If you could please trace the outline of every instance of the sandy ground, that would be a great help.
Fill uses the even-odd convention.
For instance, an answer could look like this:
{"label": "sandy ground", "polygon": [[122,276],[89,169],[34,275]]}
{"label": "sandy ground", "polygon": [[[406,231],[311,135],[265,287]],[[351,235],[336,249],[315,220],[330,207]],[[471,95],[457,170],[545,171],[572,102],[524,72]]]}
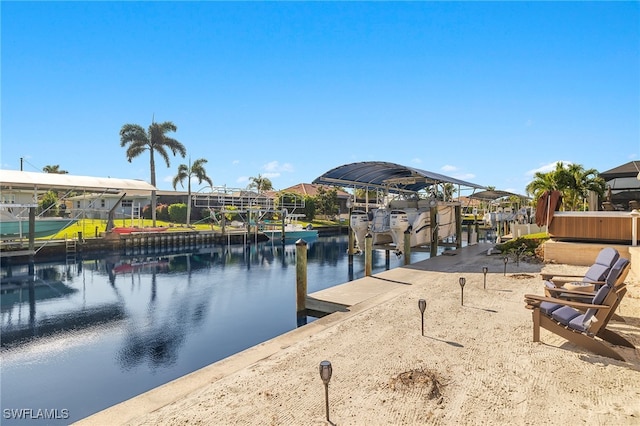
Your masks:
{"label": "sandy ground", "polygon": [[[145,425],[325,425],[325,389],[318,372],[320,361],[330,360],[334,374],[329,384],[330,422],[339,425],[404,425],[589,424],[640,425],[640,354],[637,349],[617,348],[627,361],[622,362],[592,354],[543,329],[540,343],[533,343],[531,311],[525,308],[523,294],[543,294],[540,271],[583,272],[587,268],[564,265],[546,265],[522,262],[504,275],[502,257],[480,255],[445,271],[432,271],[419,267],[398,268],[375,276],[383,279],[407,284],[391,298],[379,304],[372,304],[317,332],[313,332],[270,356],[222,378],[212,377],[209,384],[152,412],[136,418],[128,424]],[[640,347],[640,284],[628,280],[629,290],[618,311],[627,322],[610,323],[610,327],[618,331]],[[425,334],[421,336],[421,319],[418,302],[422,297],[428,302],[424,318]],[[458,278],[466,277],[463,306]],[[481,266],[489,266],[485,290]]]}

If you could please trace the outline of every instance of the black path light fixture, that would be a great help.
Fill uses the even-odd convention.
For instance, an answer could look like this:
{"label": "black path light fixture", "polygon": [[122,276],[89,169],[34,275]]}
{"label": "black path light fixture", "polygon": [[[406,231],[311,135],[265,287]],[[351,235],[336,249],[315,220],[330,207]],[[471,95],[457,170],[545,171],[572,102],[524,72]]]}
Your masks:
{"label": "black path light fixture", "polygon": [[509,260],[509,259],[506,255],[503,259],[504,265],[504,276],[506,276],[507,264]]}
{"label": "black path light fixture", "polygon": [[424,299],[419,299],[418,304],[421,314],[421,328],[422,336],[424,336],[424,314],[426,307],[426,300]]}
{"label": "black path light fixture", "polygon": [[329,382],[331,378],[332,374],[332,367],[331,362],[325,360],[320,363],[319,368],[319,373],[325,387],[325,400],[326,416],[326,420],[329,421],[329,407],[328,388]]}
{"label": "black path light fixture", "polygon": [[482,268],[482,271],[484,275],[484,281],[483,288],[486,289],[486,279],[488,271],[488,266],[487,268],[486,266]]}
{"label": "black path light fixture", "polygon": [[466,278],[462,277],[459,278],[459,282],[461,289],[461,305],[465,304],[464,303],[464,287],[466,283]]}

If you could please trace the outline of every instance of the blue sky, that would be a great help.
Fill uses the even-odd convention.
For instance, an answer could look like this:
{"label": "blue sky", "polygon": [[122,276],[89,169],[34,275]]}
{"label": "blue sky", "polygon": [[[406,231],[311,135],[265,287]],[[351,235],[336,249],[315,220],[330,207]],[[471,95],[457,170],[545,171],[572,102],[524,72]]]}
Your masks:
{"label": "blue sky", "polygon": [[[576,163],[602,172],[640,157],[640,2],[19,2],[1,1],[1,169],[20,170],[20,157],[25,171],[41,171],[45,165],[57,165],[73,174],[150,180],[148,153],[128,163],[118,135],[124,123],[135,123],[147,128],[151,121],[174,121],[179,131],[170,135],[184,144],[191,159],[207,158],[206,170],[216,186],[245,187],[252,176],[269,177],[277,190],[312,180],[340,164],[363,161],[388,161],[444,174],[486,186],[522,193],[536,171],[545,171],[557,161]],[[168,190],[180,164],[188,164],[188,158],[173,157],[170,169],[157,162],[157,187]]]}

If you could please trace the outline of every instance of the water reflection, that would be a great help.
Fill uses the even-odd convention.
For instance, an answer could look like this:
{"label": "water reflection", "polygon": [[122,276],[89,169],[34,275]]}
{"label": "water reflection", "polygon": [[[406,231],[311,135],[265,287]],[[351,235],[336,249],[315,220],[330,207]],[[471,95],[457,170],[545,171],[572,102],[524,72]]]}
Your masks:
{"label": "water reflection", "polygon": [[[296,245],[263,244],[193,248],[189,254],[156,253],[122,256],[114,253],[73,263],[37,264],[30,269],[21,265],[2,268],[1,288],[2,296],[1,337],[3,408],[48,408],[69,409],[71,418],[59,424],[67,424],[295,328],[299,323],[295,303]],[[308,289],[310,293],[364,276],[364,256],[356,256],[348,263],[346,236],[320,237],[307,243]],[[399,266],[403,260],[386,257],[383,252],[374,252],[373,272]],[[11,424],[11,420],[3,419],[3,424]],[[71,379],[74,386],[65,386]]]}

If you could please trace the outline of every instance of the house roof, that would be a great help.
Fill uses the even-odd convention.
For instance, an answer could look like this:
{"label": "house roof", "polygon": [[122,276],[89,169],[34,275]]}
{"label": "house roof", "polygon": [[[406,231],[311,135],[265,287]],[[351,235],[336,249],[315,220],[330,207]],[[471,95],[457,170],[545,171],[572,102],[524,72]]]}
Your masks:
{"label": "house roof", "polygon": [[[327,185],[321,185],[305,183],[300,183],[290,187],[283,190],[282,191],[312,196],[316,196],[318,193],[318,189]],[[350,197],[350,194],[340,189],[337,189],[337,193],[338,197]]]}
{"label": "house roof", "polygon": [[383,188],[393,193],[408,192],[416,192],[430,187],[436,184],[447,183],[478,189],[484,189],[483,186],[440,174],[393,163],[376,161],[345,164],[330,170],[314,180],[314,184],[345,186],[366,189]]}
{"label": "house roof", "polygon": [[50,190],[71,189],[95,191],[120,191],[135,190],[152,191],[157,189],[146,182],[141,180],[110,178],[93,177],[64,174],[30,172],[10,170],[0,170],[0,186],[4,189],[27,189]]}
{"label": "house roof", "polygon": [[599,174],[606,181],[617,178],[637,177],[640,172],[640,161],[631,161],[627,163],[606,171]]}

